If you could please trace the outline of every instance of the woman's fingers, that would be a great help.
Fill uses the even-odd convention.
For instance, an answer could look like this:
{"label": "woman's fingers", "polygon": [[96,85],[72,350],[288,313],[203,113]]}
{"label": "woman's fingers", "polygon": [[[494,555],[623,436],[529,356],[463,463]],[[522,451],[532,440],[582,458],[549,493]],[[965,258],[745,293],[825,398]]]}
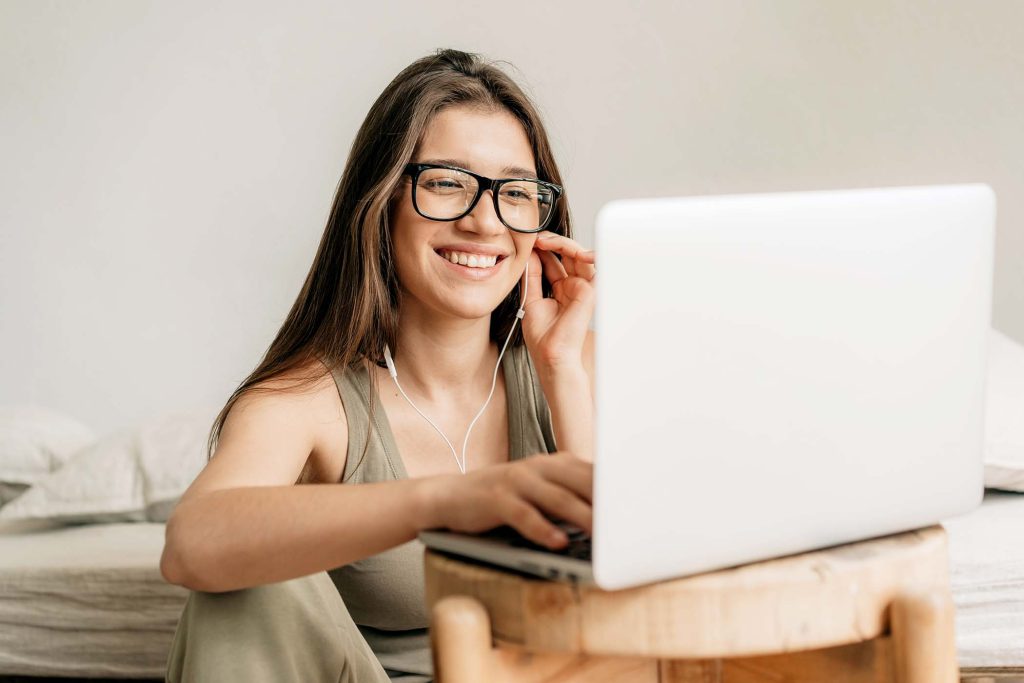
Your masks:
{"label": "woman's fingers", "polygon": [[563,547],[567,541],[566,535],[542,515],[538,509],[521,497],[515,496],[509,496],[498,501],[501,516],[508,525],[516,529],[520,534],[536,543],[553,548]]}
{"label": "woman's fingers", "polygon": [[562,452],[538,459],[535,464],[543,471],[546,478],[569,489],[583,500],[592,501],[593,493],[593,464],[573,455]]}
{"label": "woman's fingers", "polygon": [[568,275],[564,267],[552,253],[545,251],[535,251],[543,264],[543,269],[544,275],[547,279],[553,285],[560,280],[565,279]]}
{"label": "woman's fingers", "polygon": [[596,268],[593,263],[579,262],[575,264],[576,275],[589,281],[593,280],[596,274]]}
{"label": "woman's fingers", "polygon": [[561,325],[559,329],[563,331],[575,330],[574,339],[577,335],[581,344],[585,336],[587,327],[592,317],[595,304],[594,290],[591,284],[580,277],[566,279],[562,282],[559,290],[556,294],[560,304],[559,319]]}
{"label": "woman's fingers", "polygon": [[590,533],[593,524],[592,501],[592,464],[565,453],[557,453],[550,456],[536,456],[494,467],[483,468],[463,476],[427,478],[430,486],[446,491],[447,495],[435,496],[437,526],[470,533],[478,533],[506,523],[531,541],[552,548],[564,547],[569,539],[549,518],[566,521]]}
{"label": "woman's fingers", "polygon": [[592,529],[592,509],[589,503],[585,501],[565,487],[546,481],[541,481],[526,493],[530,501],[548,516],[563,521],[568,522],[590,533]]}
{"label": "woman's fingers", "polygon": [[[528,274],[524,273],[522,280],[528,283],[526,295],[526,300],[521,304],[525,308],[526,305],[543,298],[542,277],[542,273],[543,267],[538,253],[532,251],[528,257]],[[520,296],[522,301],[522,290]]]}
{"label": "woman's fingers", "polygon": [[564,533],[553,534],[556,528],[548,518],[566,521],[588,532],[592,531],[592,465],[567,454],[557,454],[551,458],[538,456],[512,464],[506,472],[507,491],[513,495],[499,501],[502,517],[522,534],[535,542],[552,547],[564,544]]}
{"label": "woman's fingers", "polygon": [[548,252],[556,252],[562,256],[561,262],[569,276],[578,276],[588,280],[594,279],[595,271],[595,255],[593,250],[587,250],[573,240],[555,233],[543,232],[534,244],[536,249]]}
{"label": "woman's fingers", "polygon": [[583,263],[595,264],[595,254],[593,250],[588,250],[584,248],[577,242],[565,236],[550,232],[541,232],[535,244],[535,248],[558,252],[562,256],[571,258]]}

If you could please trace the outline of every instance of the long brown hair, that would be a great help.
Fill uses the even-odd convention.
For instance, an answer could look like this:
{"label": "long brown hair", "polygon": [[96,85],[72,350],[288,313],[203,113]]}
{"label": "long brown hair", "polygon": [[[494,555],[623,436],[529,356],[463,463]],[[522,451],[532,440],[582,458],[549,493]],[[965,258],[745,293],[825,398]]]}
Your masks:
{"label": "long brown hair", "polygon": [[[483,61],[480,56],[446,48],[414,62],[396,76],[372,105],[354,140],[317,252],[302,288],[285,321],[255,370],[238,386],[216,418],[208,438],[207,457],[212,457],[228,412],[243,393],[250,391],[278,391],[313,385],[336,367],[345,368],[365,361],[381,363],[385,343],[395,350],[400,290],[392,260],[389,215],[390,202],[430,120],[443,109],[457,104],[507,110],[521,122],[530,141],[540,179],[563,184],[547,135],[535,106],[512,78],[493,63]],[[517,286],[492,314],[489,335],[498,344],[507,335],[520,301]],[[324,364],[316,372],[300,376],[287,388],[260,386],[264,382],[308,365],[316,358]],[[564,196],[556,205],[550,230],[571,237],[570,213]],[[522,334],[517,328],[510,345],[522,344]]]}

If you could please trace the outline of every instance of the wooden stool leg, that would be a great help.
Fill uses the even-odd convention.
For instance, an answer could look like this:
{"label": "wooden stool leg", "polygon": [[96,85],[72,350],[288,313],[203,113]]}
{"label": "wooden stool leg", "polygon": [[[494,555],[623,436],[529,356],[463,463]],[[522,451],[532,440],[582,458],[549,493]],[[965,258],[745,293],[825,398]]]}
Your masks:
{"label": "wooden stool leg", "polygon": [[432,611],[431,638],[435,677],[439,683],[478,683],[490,679],[492,640],[489,616],[480,602],[470,597],[456,595],[443,598],[435,604]]}
{"label": "wooden stool leg", "polygon": [[618,683],[655,683],[659,681],[657,660],[640,657],[590,657],[574,653],[533,653],[514,646],[493,647],[490,618],[479,600],[466,596],[452,595],[435,602],[432,612],[431,639],[436,682],[441,683],[589,683],[593,681],[614,681]]}
{"label": "wooden stool leg", "polygon": [[907,592],[897,597],[891,605],[891,629],[896,683],[958,683],[960,679],[956,651],[954,618],[955,610],[949,588],[936,588],[926,591]]}

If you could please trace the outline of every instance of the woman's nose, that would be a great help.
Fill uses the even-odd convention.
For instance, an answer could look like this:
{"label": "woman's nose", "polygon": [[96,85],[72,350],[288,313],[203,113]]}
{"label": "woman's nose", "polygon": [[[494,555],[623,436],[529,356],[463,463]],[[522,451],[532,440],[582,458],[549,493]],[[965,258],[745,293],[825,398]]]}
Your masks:
{"label": "woman's nose", "polygon": [[506,228],[497,215],[494,204],[492,190],[488,189],[484,191],[473,210],[457,222],[458,228],[487,235],[497,235],[505,232]]}

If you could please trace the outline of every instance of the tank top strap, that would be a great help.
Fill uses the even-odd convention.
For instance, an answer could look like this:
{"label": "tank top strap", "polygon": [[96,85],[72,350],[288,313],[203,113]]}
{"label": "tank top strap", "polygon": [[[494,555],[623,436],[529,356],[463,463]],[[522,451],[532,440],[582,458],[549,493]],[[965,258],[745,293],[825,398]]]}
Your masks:
{"label": "tank top strap", "polygon": [[550,453],[557,450],[553,432],[550,410],[540,385],[539,379],[526,346],[522,344],[508,349],[502,361],[506,387],[508,409],[510,460],[515,460],[539,453]]}
{"label": "tank top strap", "polygon": [[386,415],[379,400],[374,400],[371,410],[371,397],[373,390],[368,369],[364,364],[358,364],[345,369],[334,366],[331,371],[344,407],[348,429],[347,457],[342,481],[353,483],[373,482],[402,479],[407,477],[404,466],[399,455]]}

